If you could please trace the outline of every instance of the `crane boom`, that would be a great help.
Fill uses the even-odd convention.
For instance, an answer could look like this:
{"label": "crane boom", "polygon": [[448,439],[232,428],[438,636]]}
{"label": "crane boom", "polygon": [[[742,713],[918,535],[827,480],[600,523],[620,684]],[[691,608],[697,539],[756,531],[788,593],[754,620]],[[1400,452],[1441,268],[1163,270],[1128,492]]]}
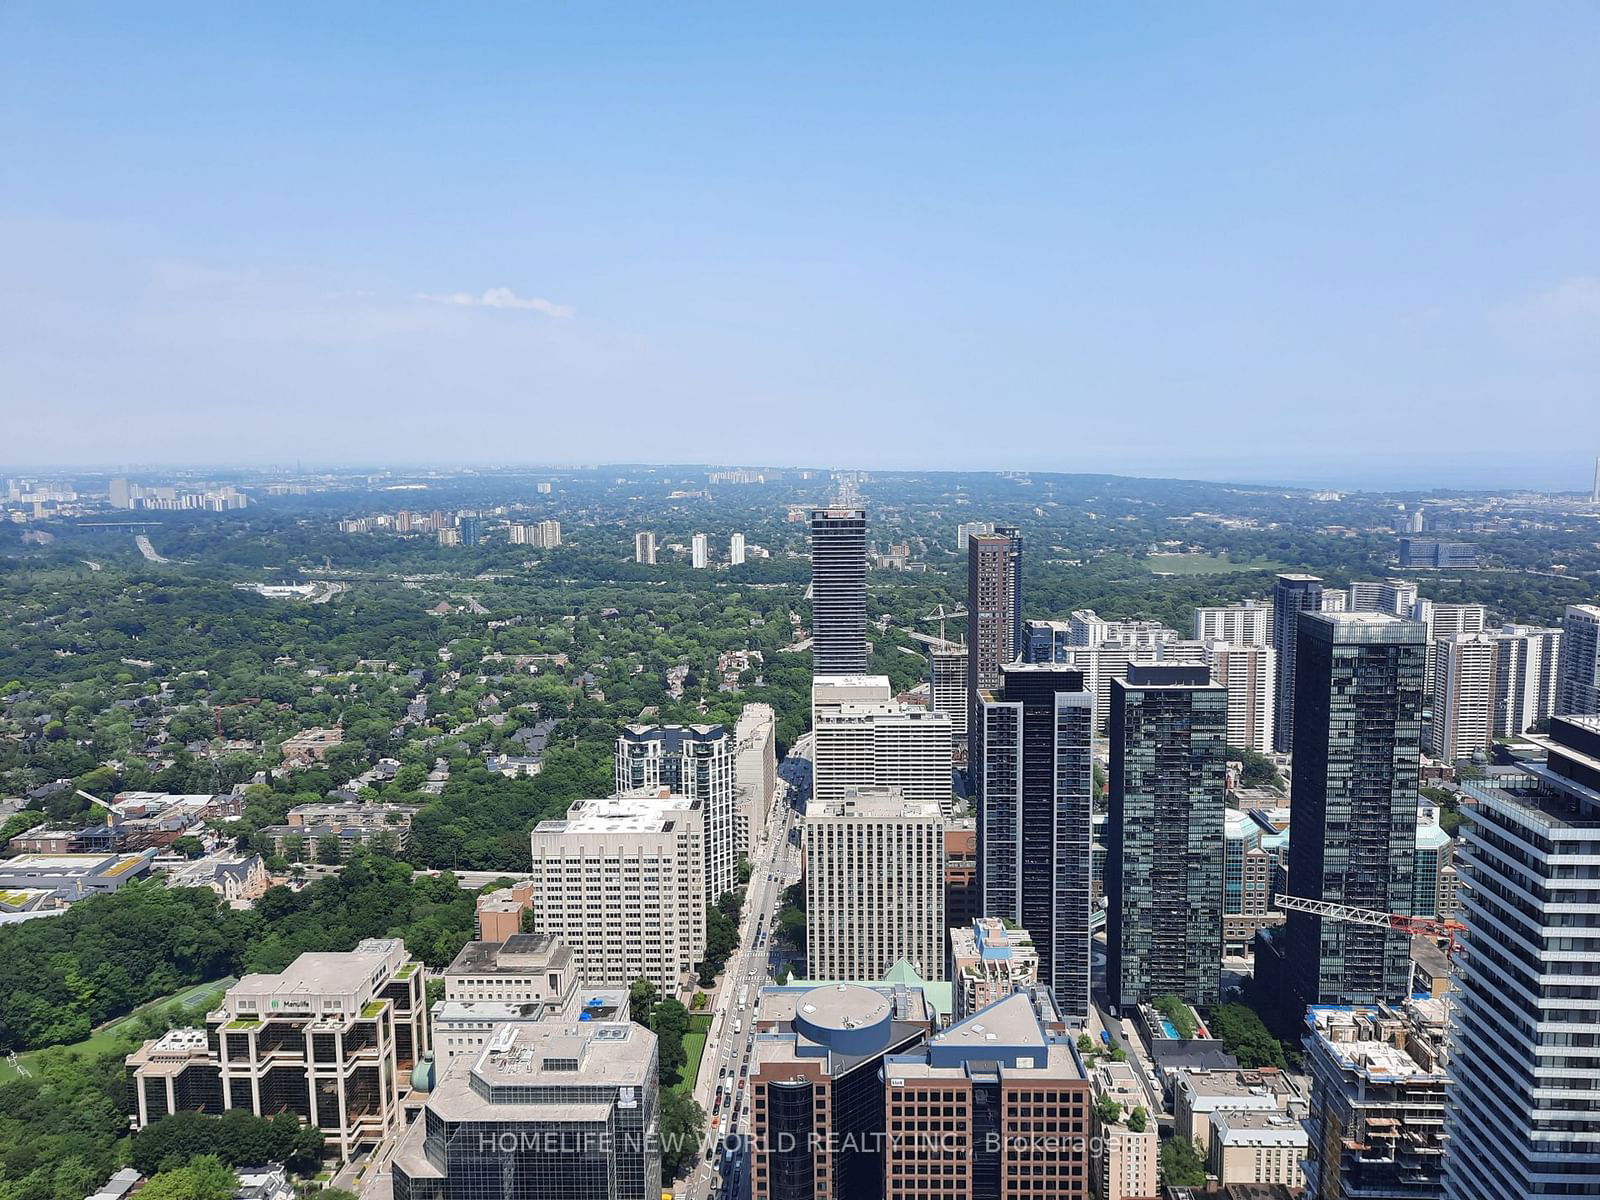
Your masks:
{"label": "crane boom", "polygon": [[1383,911],[1283,894],[1277,894],[1274,899],[1279,908],[1286,912],[1299,912],[1341,922],[1393,929],[1407,934],[1431,937],[1452,937],[1465,928],[1461,922],[1442,918],[1431,918]]}

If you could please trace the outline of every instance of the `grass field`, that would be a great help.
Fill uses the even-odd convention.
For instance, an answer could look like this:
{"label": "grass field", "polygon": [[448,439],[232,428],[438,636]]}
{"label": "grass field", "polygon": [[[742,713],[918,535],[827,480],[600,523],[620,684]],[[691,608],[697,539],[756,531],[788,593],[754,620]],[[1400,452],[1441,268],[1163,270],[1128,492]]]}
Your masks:
{"label": "grass field", "polygon": [[701,1060],[703,1056],[712,1017],[707,1013],[691,1014],[689,1031],[685,1034],[684,1043],[686,1062],[681,1070],[679,1080],[668,1089],[681,1093],[689,1091],[698,1075]]}
{"label": "grass field", "polygon": [[[231,976],[204,984],[187,986],[176,992],[149,1002],[133,1011],[98,1028],[82,1041],[49,1049],[61,1049],[78,1056],[95,1057],[119,1046],[124,1028],[142,1015],[170,1007],[195,1005],[202,997],[212,996],[219,1001],[226,988],[237,981]],[[0,1084],[11,1082],[21,1076],[8,1058],[0,1059]],[[22,1052],[17,1057],[24,1068],[31,1070],[33,1062],[45,1051]]]}
{"label": "grass field", "polygon": [[1267,559],[1257,559],[1246,562],[1236,562],[1222,555],[1188,554],[1151,554],[1141,560],[1148,570],[1156,574],[1188,575],[1221,574],[1260,570],[1282,570],[1283,564]]}

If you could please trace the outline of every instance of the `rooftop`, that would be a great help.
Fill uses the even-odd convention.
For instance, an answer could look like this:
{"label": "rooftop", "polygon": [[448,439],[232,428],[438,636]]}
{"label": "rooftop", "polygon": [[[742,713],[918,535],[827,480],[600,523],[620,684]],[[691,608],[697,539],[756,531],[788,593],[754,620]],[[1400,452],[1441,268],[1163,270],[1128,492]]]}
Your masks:
{"label": "rooftop", "polygon": [[486,941],[473,941],[466,943],[445,971],[445,975],[521,974],[531,971],[558,970],[572,960],[571,952],[565,943],[551,935],[540,933],[519,933],[507,938],[504,942]]}
{"label": "rooftop", "polygon": [[576,801],[569,809],[566,818],[542,821],[535,827],[534,834],[589,833],[643,833],[666,832],[673,828],[673,823],[683,812],[700,809],[700,801],[675,794],[666,789],[642,788],[619,793],[610,797]]}

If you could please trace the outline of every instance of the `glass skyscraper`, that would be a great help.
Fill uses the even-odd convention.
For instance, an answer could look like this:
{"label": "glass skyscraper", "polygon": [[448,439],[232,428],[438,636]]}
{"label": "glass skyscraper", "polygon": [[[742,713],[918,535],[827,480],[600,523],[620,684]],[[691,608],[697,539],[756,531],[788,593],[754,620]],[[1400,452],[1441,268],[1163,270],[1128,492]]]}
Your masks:
{"label": "glass skyscraper", "polygon": [[[1300,611],[1297,615],[1294,754],[1292,772],[1293,819],[1290,836],[1289,889],[1294,896],[1404,914],[1412,912],[1425,654],[1423,626],[1384,613]],[[1285,965],[1291,990],[1301,1005],[1381,1003],[1400,1000],[1410,993],[1409,939],[1404,933],[1292,912],[1287,919]]]}
{"label": "glass skyscraper", "polygon": [[866,515],[864,509],[831,507],[815,509],[810,514],[812,569],[812,636],[813,672],[818,675],[866,673],[867,667],[866,630]]}
{"label": "glass skyscraper", "polygon": [[1211,1006],[1218,1001],[1220,980],[1228,701],[1228,687],[1212,683],[1206,666],[1131,666],[1123,679],[1113,679],[1110,726],[1110,791],[1106,835],[1107,987],[1114,1003],[1126,1008],[1171,992],[1192,1005]]}
{"label": "glass skyscraper", "polygon": [[999,691],[980,694],[975,746],[980,874],[983,914],[1010,919],[1032,933],[1040,961],[1040,979],[1050,987],[1064,1015],[1087,1015],[1089,1000],[1089,956],[1092,873],[1092,767],[1093,695],[1084,690],[1081,672],[1048,664],[1013,664],[1001,668]]}
{"label": "glass skyscraper", "polygon": [[1273,746],[1277,752],[1289,752],[1293,750],[1296,646],[1299,629],[1297,619],[1299,612],[1321,610],[1323,586],[1321,578],[1303,574],[1280,574],[1277,578],[1273,596],[1272,644],[1276,655],[1276,705]]}

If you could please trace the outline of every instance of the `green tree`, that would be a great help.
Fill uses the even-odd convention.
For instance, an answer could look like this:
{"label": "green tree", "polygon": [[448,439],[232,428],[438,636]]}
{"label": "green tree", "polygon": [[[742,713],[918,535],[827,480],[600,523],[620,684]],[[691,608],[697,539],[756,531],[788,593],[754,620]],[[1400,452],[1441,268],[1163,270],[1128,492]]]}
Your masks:
{"label": "green tree", "polygon": [[1127,1127],[1131,1133],[1143,1133],[1148,1125],[1148,1112],[1143,1106],[1136,1106],[1128,1118]]}
{"label": "green tree", "polygon": [[690,1015],[684,1005],[676,999],[667,998],[659,1001],[654,1010],[652,1027],[658,1038],[658,1073],[663,1084],[679,1081],[687,1060],[684,1039],[690,1028]]}
{"label": "green tree", "polygon": [[652,1028],[653,1013],[660,996],[659,991],[651,981],[641,978],[634,981],[629,990],[629,1005],[630,1019],[633,1023]]}
{"label": "green tree", "polygon": [[1172,1023],[1180,1039],[1187,1040],[1193,1038],[1198,1029],[1192,1010],[1176,994],[1166,993],[1156,998],[1153,1003],[1154,1008]]}
{"label": "green tree", "polygon": [[1096,1103],[1096,1115],[1102,1125],[1110,1125],[1118,1123],[1122,1119],[1123,1106],[1119,1101],[1110,1096],[1104,1096]]}
{"label": "green tree", "polygon": [[214,1156],[204,1156],[195,1159],[186,1166],[158,1173],[141,1189],[140,1194],[146,1200],[231,1200],[238,1187],[238,1179],[234,1172]]}
{"label": "green tree", "polygon": [[1211,1016],[1210,1032],[1247,1068],[1273,1067],[1284,1068],[1287,1064],[1282,1044],[1273,1036],[1257,1013],[1243,1004],[1229,1003],[1219,1007]]}
{"label": "green tree", "polygon": [[706,1117],[704,1111],[687,1090],[665,1089],[661,1093],[659,1126],[663,1176],[663,1182],[675,1178],[684,1165],[697,1154],[704,1136]]}
{"label": "green tree", "polygon": [[1195,1143],[1187,1138],[1172,1137],[1162,1142],[1159,1154],[1160,1177],[1163,1183],[1170,1187],[1203,1187],[1206,1181],[1206,1172],[1204,1162]]}

